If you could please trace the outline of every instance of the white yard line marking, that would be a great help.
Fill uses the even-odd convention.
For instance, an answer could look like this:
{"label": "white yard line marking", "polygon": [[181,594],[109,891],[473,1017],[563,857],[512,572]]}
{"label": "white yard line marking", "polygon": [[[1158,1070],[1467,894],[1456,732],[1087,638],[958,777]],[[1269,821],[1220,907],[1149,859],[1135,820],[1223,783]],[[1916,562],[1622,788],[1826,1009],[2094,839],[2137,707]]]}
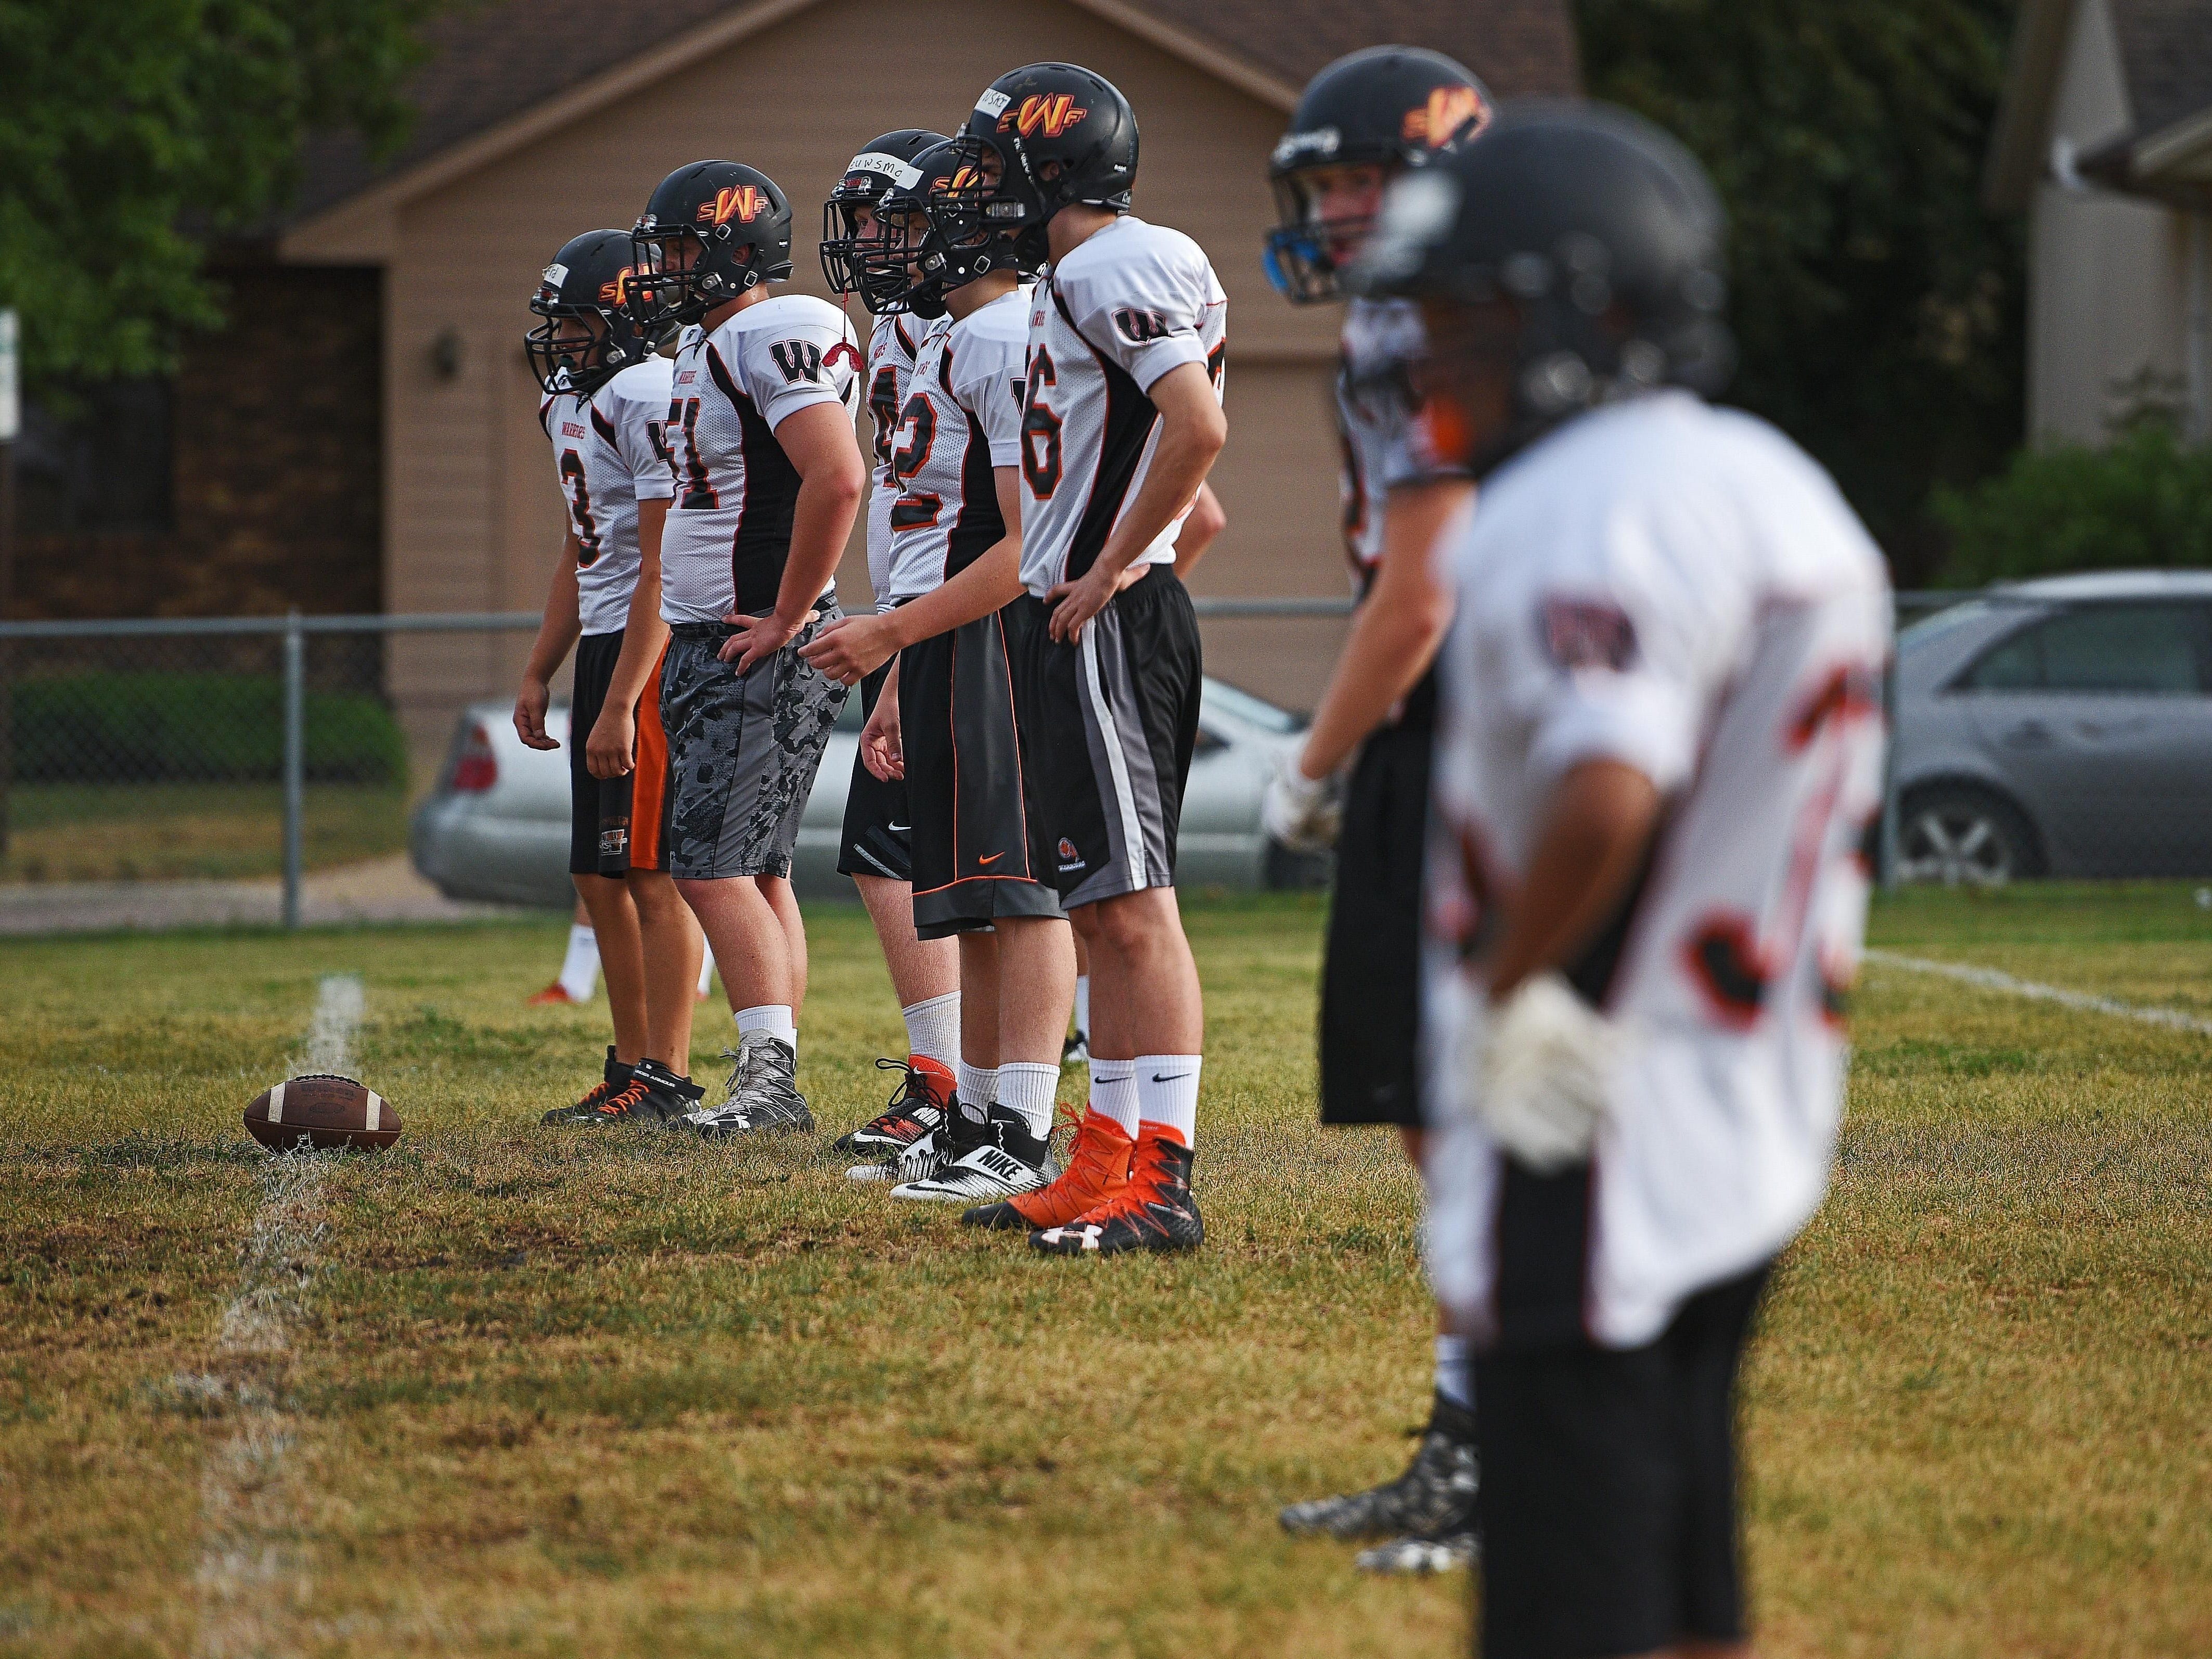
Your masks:
{"label": "white yard line marking", "polygon": [[[298,1545],[306,1516],[296,1476],[286,1465],[300,1427],[285,1399],[294,1333],[304,1318],[316,1251],[325,1234],[319,1204],[326,1162],[309,1151],[272,1157],[264,1171],[264,1199],[245,1243],[240,1285],[222,1317],[210,1372],[176,1379],[179,1390],[235,1413],[235,1431],[210,1457],[202,1480],[202,1544],[196,1577],[200,1618],[196,1652],[203,1659],[252,1659],[299,1650],[313,1589],[308,1560]],[[363,1015],[363,989],[357,975],[325,977],[299,1065],[307,1070],[341,1072],[352,1066],[352,1036]]]}
{"label": "white yard line marking", "polygon": [[2022,980],[1996,969],[1912,957],[1882,950],[1864,951],[1864,960],[1875,964],[1937,975],[1984,989],[2201,1035],[2212,1035],[2212,1020],[2166,1007],[2133,1005],[2109,998]]}

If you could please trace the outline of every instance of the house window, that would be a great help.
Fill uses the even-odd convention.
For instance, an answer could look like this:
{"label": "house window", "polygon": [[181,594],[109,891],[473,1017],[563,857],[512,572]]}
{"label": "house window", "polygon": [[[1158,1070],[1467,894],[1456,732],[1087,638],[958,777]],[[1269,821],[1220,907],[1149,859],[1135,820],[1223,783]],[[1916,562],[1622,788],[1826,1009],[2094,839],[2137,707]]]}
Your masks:
{"label": "house window", "polygon": [[27,404],[17,454],[20,526],[27,535],[95,532],[158,533],[171,528],[173,483],[172,387],[165,380],[113,381],[79,389],[60,405],[65,415],[36,404]]}

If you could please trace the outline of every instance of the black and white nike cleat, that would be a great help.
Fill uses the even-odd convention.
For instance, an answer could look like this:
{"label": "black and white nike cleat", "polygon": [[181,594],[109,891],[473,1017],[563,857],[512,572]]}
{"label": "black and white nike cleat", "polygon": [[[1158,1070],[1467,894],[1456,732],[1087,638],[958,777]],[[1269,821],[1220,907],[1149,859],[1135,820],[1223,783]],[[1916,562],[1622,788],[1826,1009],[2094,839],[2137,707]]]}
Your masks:
{"label": "black and white nike cleat", "polygon": [[1434,1396],[1431,1416],[1406,1471],[1395,1480],[1363,1492],[1293,1504],[1279,1511],[1279,1521],[1285,1531],[1299,1535],[1327,1535],[1342,1540],[1431,1538],[1470,1528],[1480,1473],[1474,1443],[1474,1413],[1439,1395]]}
{"label": "black and white nike cleat", "polygon": [[939,1131],[942,1151],[934,1170],[917,1179],[906,1180],[893,1188],[890,1196],[905,1200],[953,1202],[970,1206],[992,1203],[1048,1185],[1060,1172],[1049,1155],[1048,1138],[1032,1135],[1021,1115],[994,1106],[980,1133],[964,1114],[955,1114],[959,1128]]}
{"label": "black and white nike cleat", "polygon": [[889,1161],[896,1159],[907,1148],[941,1125],[956,1090],[953,1074],[938,1061],[914,1055],[906,1061],[878,1058],[878,1069],[899,1071],[902,1079],[881,1114],[833,1144],[833,1152]]}

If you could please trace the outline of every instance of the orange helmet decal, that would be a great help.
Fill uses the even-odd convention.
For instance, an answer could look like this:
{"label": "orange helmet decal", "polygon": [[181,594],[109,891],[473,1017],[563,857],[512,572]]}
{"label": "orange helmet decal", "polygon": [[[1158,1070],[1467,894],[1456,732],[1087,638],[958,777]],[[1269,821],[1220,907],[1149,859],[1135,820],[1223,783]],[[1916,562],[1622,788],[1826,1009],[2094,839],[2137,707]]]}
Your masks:
{"label": "orange helmet decal", "polygon": [[1435,149],[1452,142],[1472,122],[1478,131],[1490,113],[1474,88],[1463,85],[1448,85],[1432,88],[1425,102],[1405,113],[1401,137],[1407,142],[1422,142]]}
{"label": "orange helmet decal", "polygon": [[702,202],[696,216],[700,220],[718,227],[733,218],[749,224],[768,207],[765,194],[755,185],[721,187],[712,202]]}
{"label": "orange helmet decal", "polygon": [[1073,93],[1026,95],[1017,108],[1007,109],[998,123],[999,131],[1017,131],[1025,137],[1042,131],[1046,137],[1057,137],[1088,117],[1088,107],[1074,107]]}
{"label": "orange helmet decal", "polygon": [[629,289],[636,273],[634,266],[623,266],[613,280],[601,283],[599,298],[603,304],[621,307],[626,304]]}

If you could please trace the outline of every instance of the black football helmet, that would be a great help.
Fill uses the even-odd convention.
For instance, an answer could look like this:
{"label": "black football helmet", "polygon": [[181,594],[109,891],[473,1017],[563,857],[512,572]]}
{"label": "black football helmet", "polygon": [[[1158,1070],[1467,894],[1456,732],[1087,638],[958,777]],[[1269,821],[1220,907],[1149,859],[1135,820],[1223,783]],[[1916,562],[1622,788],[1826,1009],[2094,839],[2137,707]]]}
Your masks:
{"label": "black football helmet", "polygon": [[1480,141],[1398,180],[1389,191],[1371,236],[1346,276],[1352,293],[1422,300],[1428,320],[1426,355],[1414,373],[1425,392],[1449,393],[1477,363],[1511,374],[1513,410],[1506,430],[1474,448],[1437,432],[1441,449],[1460,450],[1480,474],[1589,406],[1676,385],[1709,396],[1724,386],[1735,356],[1725,320],[1724,210],[1703,167],[1674,138],[1642,118],[1607,104],[1533,100],[1505,105]]}
{"label": "black football helmet", "polygon": [[882,310],[875,298],[862,284],[854,258],[864,243],[857,221],[857,209],[874,210],[882,198],[924,151],[946,141],[945,135],[921,129],[904,129],[884,133],[872,140],[848,164],[843,177],[824,201],[819,252],[825,279],[832,292],[841,295],[858,294],[872,314]]}
{"label": "black football helmet", "polygon": [[1276,289],[1297,304],[1339,298],[1339,252],[1356,247],[1372,228],[1372,216],[1320,216],[1316,174],[1326,168],[1376,165],[1391,173],[1425,166],[1478,135],[1491,117],[1494,100],[1471,71],[1443,53],[1419,48],[1385,45],[1353,52],[1325,67],[1305,88],[1287,131],[1270,155],[1270,173],[1281,218],[1267,237],[1264,264]]}
{"label": "black football helmet", "polygon": [[650,352],[629,307],[629,289],[635,270],[629,233],[603,229],[586,233],[567,242],[553,258],[529,304],[532,313],[545,320],[525,334],[526,352],[539,385],[546,392],[588,394],[620,371],[643,360]]}
{"label": "black football helmet", "polygon": [[881,198],[876,210],[884,228],[880,239],[862,244],[855,258],[866,292],[882,296],[879,311],[908,311],[928,319],[945,313],[944,295],[994,271],[1033,272],[1024,234],[963,222],[965,240],[954,241],[938,227],[933,209],[951,191],[966,185],[970,167],[958,142],[947,140],[919,155],[902,181]]}
{"label": "black football helmet", "polygon": [[1127,213],[1138,163],[1138,131],[1133,110],[1118,89],[1095,71],[1062,63],[1030,64],[1000,77],[981,94],[955,141],[967,176],[932,201],[931,218],[950,247],[977,246],[992,235],[1011,235],[1019,243],[1024,269],[1036,269],[1046,261],[1045,227],[1063,207],[1080,204]]}
{"label": "black football helmet", "polygon": [[711,160],[690,163],[669,174],[654,191],[632,232],[636,270],[630,289],[641,330],[654,342],[763,282],[784,280],[791,275],[792,211],[787,197],[767,175],[743,164]]}

